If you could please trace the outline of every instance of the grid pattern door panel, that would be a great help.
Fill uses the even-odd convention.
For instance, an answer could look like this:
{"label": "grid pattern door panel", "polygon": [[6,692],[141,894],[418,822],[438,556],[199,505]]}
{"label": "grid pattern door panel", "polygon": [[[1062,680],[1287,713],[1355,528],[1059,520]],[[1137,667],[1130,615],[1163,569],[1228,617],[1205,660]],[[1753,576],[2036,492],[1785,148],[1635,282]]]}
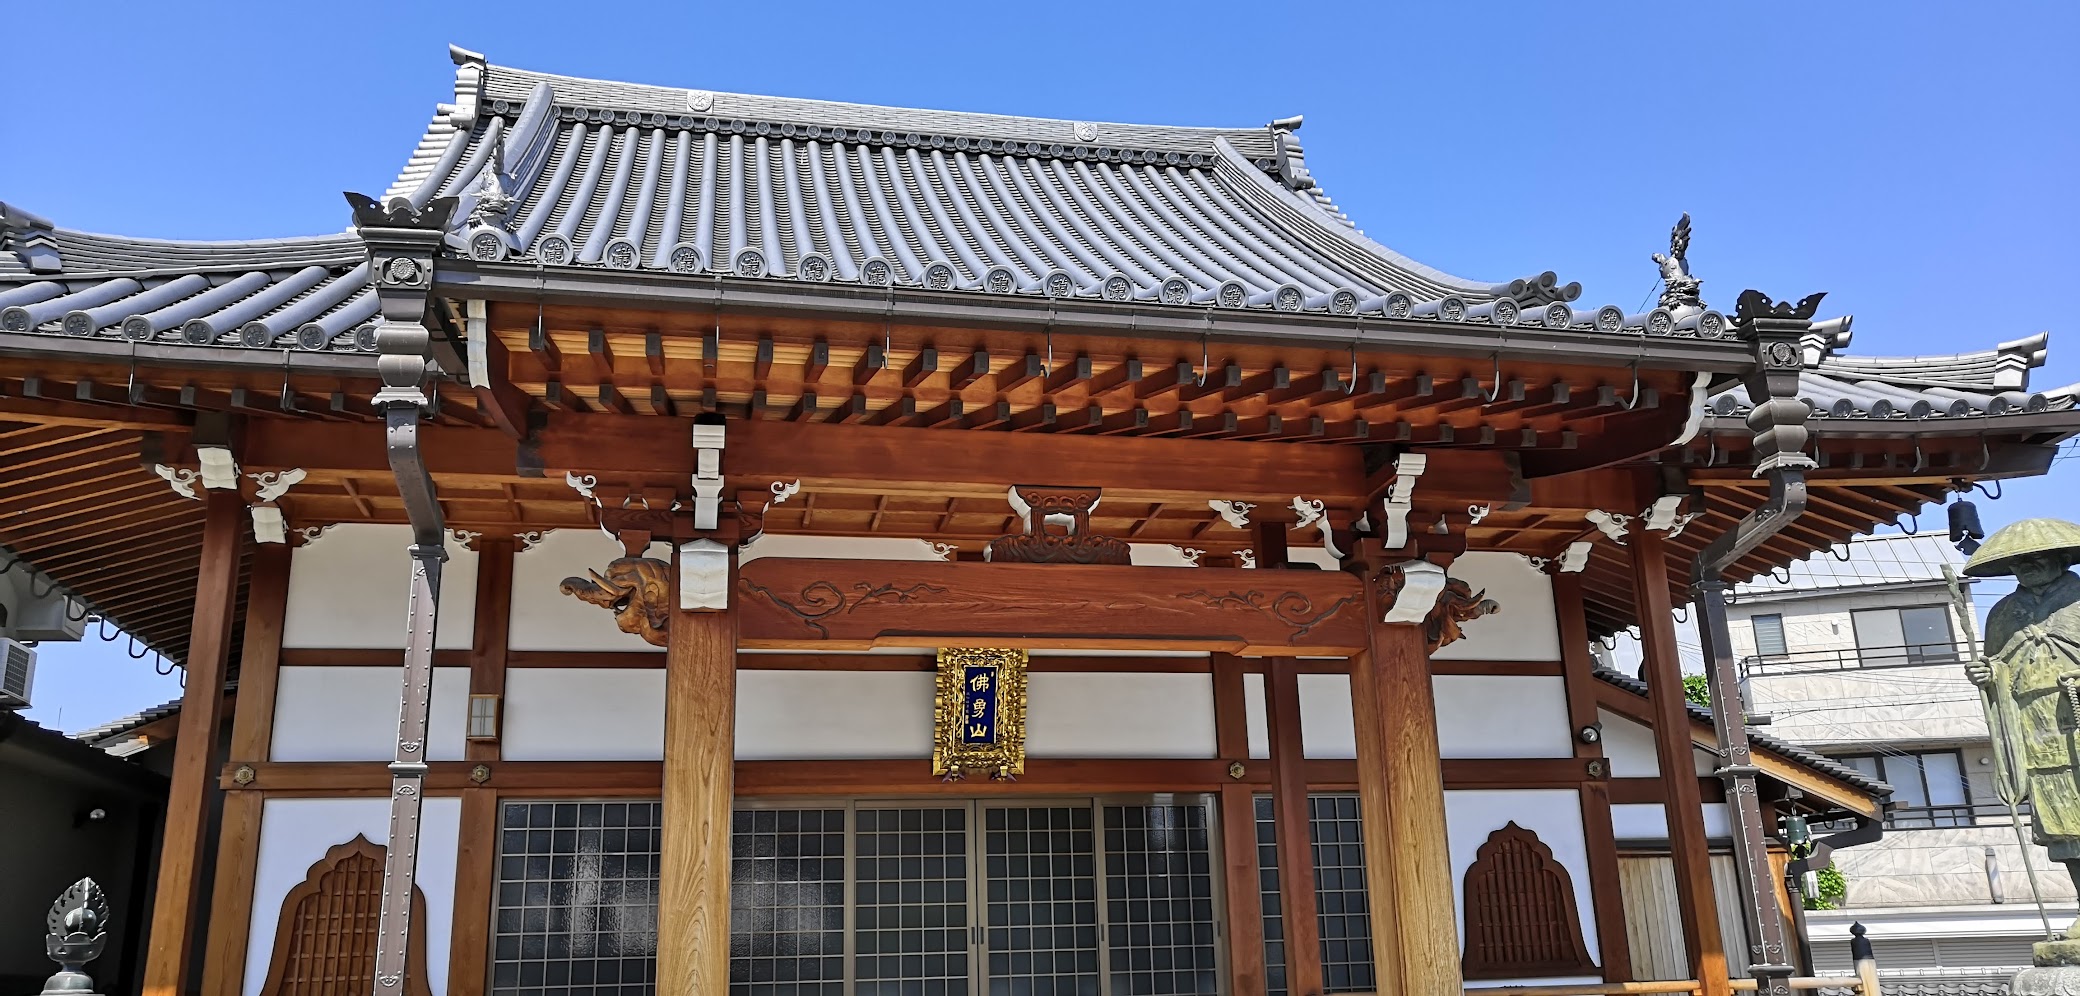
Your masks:
{"label": "grid pattern door panel", "polygon": [[1089,806],[985,807],[983,846],[988,996],[1101,996],[1100,930],[1093,811]]}
{"label": "grid pattern door panel", "polygon": [[502,815],[496,915],[493,926],[492,993],[537,996],[648,996],[655,988],[656,925],[661,805],[656,802],[518,802],[505,804]]}
{"label": "grid pattern door panel", "polygon": [[1370,992],[1376,989],[1359,801],[1356,795],[1314,795],[1309,798],[1311,836],[1325,993]]}
{"label": "grid pattern door panel", "polygon": [[730,993],[734,996],[843,996],[845,923],[845,811],[841,809],[737,809],[732,815]]}
{"label": "grid pattern door panel", "polygon": [[1110,996],[1214,996],[1219,987],[1209,810],[1205,805],[1117,805],[1104,807],[1106,916]]}
{"label": "grid pattern door panel", "polygon": [[967,996],[970,990],[969,849],[969,809],[961,808],[859,808],[855,813],[854,996]]}

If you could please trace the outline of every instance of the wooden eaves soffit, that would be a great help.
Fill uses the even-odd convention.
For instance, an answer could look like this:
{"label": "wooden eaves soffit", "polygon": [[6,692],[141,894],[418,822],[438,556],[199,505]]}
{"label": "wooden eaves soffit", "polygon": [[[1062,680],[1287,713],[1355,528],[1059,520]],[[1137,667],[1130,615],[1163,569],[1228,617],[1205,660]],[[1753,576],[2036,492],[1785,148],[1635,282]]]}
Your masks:
{"label": "wooden eaves soffit", "polygon": [[[1625,536],[1644,519],[1689,523],[1667,539],[1670,578],[1682,579],[1703,543],[1762,502],[1738,382],[1755,361],[1730,322],[1690,288],[1641,313],[1588,305],[1548,272],[1509,281],[1468,281],[1418,265],[1359,232],[1305,164],[1294,119],[1250,129],[1171,128],[917,111],[571,79],[496,66],[457,50],[457,88],[380,204],[387,209],[457,199],[426,280],[436,360],[421,445],[448,527],[506,534],[594,524],[565,475],[592,476],[606,498],[683,488],[696,455],[683,441],[696,414],[728,419],[732,495],[800,480],[800,496],[764,508],[767,533],[914,536],[968,558],[1018,527],[1007,489],[1041,479],[1103,490],[1089,527],[1103,535],[1239,558],[1265,523],[1291,525],[1295,546],[1346,537],[1383,499],[1398,498],[1399,527],[1582,571],[1591,629],[1604,633],[1634,621]],[[355,234],[232,243],[168,242],[79,234],[12,205],[0,211],[0,420],[0,540],[139,637],[179,657],[191,598],[165,566],[194,559],[199,510],[147,467],[194,467],[198,418],[231,415],[241,473],[305,472],[276,500],[288,530],[407,518],[375,431],[377,299],[366,243]],[[1810,510],[1728,571],[1750,577],[1940,500],[1952,482],[2040,474],[2055,444],[2080,428],[2072,390],[2030,392],[2040,339],[1935,361],[1850,357],[1843,318],[1818,322],[1803,342],[1801,394],[1814,405]]]}

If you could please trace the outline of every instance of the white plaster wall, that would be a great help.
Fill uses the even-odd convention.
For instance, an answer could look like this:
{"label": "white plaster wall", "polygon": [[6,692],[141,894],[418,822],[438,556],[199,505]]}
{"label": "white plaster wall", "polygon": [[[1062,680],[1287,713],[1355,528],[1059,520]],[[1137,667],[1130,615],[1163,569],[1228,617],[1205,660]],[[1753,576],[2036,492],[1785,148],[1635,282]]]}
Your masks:
{"label": "white plaster wall", "polygon": [[1126,757],[1209,758],[1217,756],[1211,674],[1204,673],[1036,672],[1028,675],[1027,755],[1034,757]]}
{"label": "white plaster wall", "polygon": [[1551,578],[1532,568],[1522,555],[1492,552],[1469,552],[1453,562],[1449,574],[1468,583],[1477,595],[1485,589],[1485,597],[1498,601],[1499,612],[1464,624],[1464,638],[1440,649],[1433,657],[1444,660],[1486,660],[1559,661],[1561,656]]}
{"label": "white plaster wall", "polygon": [[[244,981],[243,996],[258,996],[264,984],[272,955],[281,906],[289,891],[306,878],[312,865],[321,860],[330,848],[360,835],[381,846],[388,842],[389,800],[380,797],[345,799],[269,798],[263,805]],[[423,800],[416,882],[425,899],[426,980],[433,996],[446,996],[458,841],[460,800],[450,797]]]}
{"label": "white plaster wall", "polygon": [[[410,527],[402,525],[340,524],[292,553],[283,632],[284,648],[403,649],[405,642],[410,579]],[[436,631],[436,648],[468,650],[472,644],[478,556],[449,537],[446,546],[449,559],[443,568]]]}
{"label": "white plaster wall", "polygon": [[663,668],[549,668],[527,667],[508,670],[501,742],[501,756],[508,761],[594,760],[658,760],[662,757],[665,702],[665,672]]}
{"label": "white plaster wall", "polygon": [[740,760],[890,758],[929,758],[932,752],[935,675],[931,672],[738,670],[735,755]]}
{"label": "white plaster wall", "polygon": [[1437,715],[1440,758],[1570,757],[1573,753],[1573,738],[1569,728],[1564,679],[1557,676],[1437,675],[1432,679]]}
{"label": "white plaster wall", "polygon": [[1651,728],[1606,710],[1600,710],[1598,715],[1601,728],[1603,753],[1609,763],[1611,778],[1658,777],[1660,770]]}
{"label": "white plaster wall", "polygon": [[1348,674],[1326,674],[1302,673],[1297,676],[1301,721],[1303,756],[1308,758],[1355,759],[1355,734],[1353,720],[1351,683]]}
{"label": "white plaster wall", "polygon": [[[1445,792],[1448,845],[1452,871],[1453,893],[1462,954],[1465,946],[1464,877],[1489,835],[1512,822],[1535,833],[1568,872],[1586,949],[1594,955],[1600,948],[1588,867],[1586,838],[1582,826],[1579,793],[1571,789],[1544,789],[1536,790],[1457,790]],[[1508,985],[1507,981],[1483,982],[1483,985]]]}
{"label": "white plaster wall", "polygon": [[1267,759],[1270,755],[1270,747],[1267,704],[1264,673],[1247,673],[1243,675],[1245,712],[1249,757],[1253,759]]}
{"label": "white plaster wall", "polygon": [[[1664,840],[1668,837],[1665,806],[1660,803],[1620,804],[1611,806],[1615,839],[1620,841],[1635,840]],[[1725,803],[1703,803],[1704,828],[1707,837],[1731,837],[1731,819]]]}
{"label": "white plaster wall", "polygon": [[[565,529],[548,532],[537,545],[515,555],[509,649],[516,651],[654,651],[658,649],[636,635],[620,632],[610,611],[561,593],[558,586],[565,577],[587,577],[587,571],[604,569],[611,561],[624,555],[620,544],[596,529]],[[667,545],[659,543],[650,547],[649,556],[666,556]]]}
{"label": "white plaster wall", "polygon": [[[270,757],[273,761],[388,761],[395,758],[403,674],[403,667],[294,665],[279,668]],[[469,683],[468,668],[435,667],[426,744],[427,761],[464,760],[464,739]]]}

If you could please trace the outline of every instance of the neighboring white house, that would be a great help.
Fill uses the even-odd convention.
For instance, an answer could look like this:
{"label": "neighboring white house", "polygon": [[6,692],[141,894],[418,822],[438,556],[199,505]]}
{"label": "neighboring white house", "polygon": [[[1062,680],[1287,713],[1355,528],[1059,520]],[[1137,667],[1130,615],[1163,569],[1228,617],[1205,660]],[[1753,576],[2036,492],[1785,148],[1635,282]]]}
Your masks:
{"label": "neighboring white house", "polygon": [[[1881,971],[1908,991],[1950,991],[2006,979],[2030,961],[2030,944],[2044,933],[2013,821],[1994,791],[1992,753],[1979,693],[1964,675],[1967,636],[1943,577],[1944,564],[1961,568],[1963,557],[1939,534],[1864,537],[1828,553],[1738,588],[1729,610],[1731,642],[1745,680],[1746,709],[1761,731],[1840,761],[1894,786],[1882,839],[1834,853],[1848,889],[1841,909],[1813,911],[1806,918],[1817,970],[1827,975],[1849,970],[1849,926],[1860,921],[1868,928]],[[2038,886],[2059,928],[2075,917],[2075,892],[2069,876],[2030,847]],[[1977,583],[1976,618],[2013,585],[2004,579]],[[1610,660],[1627,673],[1636,668],[1637,654],[1622,643]],[[1684,625],[1686,650],[1695,653],[1694,625]],[[1840,828],[1819,826],[1815,837]]]}

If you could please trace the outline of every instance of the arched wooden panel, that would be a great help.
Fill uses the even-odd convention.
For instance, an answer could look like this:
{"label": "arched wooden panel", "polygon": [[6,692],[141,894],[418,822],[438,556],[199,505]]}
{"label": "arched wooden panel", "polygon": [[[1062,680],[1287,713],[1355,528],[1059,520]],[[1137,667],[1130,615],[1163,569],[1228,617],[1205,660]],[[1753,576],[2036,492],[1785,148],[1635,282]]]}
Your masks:
{"label": "arched wooden panel", "polygon": [[1465,979],[1501,979],[1594,974],[1600,972],[1585,948],[1570,875],[1534,833],[1513,822],[1492,834],[1479,850],[1464,879],[1466,944],[1462,967]]}
{"label": "arched wooden panel", "polygon": [[[365,996],[374,990],[375,956],[384,878],[385,848],[357,835],[353,840],[333,847],[311,867],[305,880],[290,891],[284,899],[276,929],[274,950],[260,996]],[[424,896],[415,886],[412,897],[405,996],[431,996],[426,981]]]}

